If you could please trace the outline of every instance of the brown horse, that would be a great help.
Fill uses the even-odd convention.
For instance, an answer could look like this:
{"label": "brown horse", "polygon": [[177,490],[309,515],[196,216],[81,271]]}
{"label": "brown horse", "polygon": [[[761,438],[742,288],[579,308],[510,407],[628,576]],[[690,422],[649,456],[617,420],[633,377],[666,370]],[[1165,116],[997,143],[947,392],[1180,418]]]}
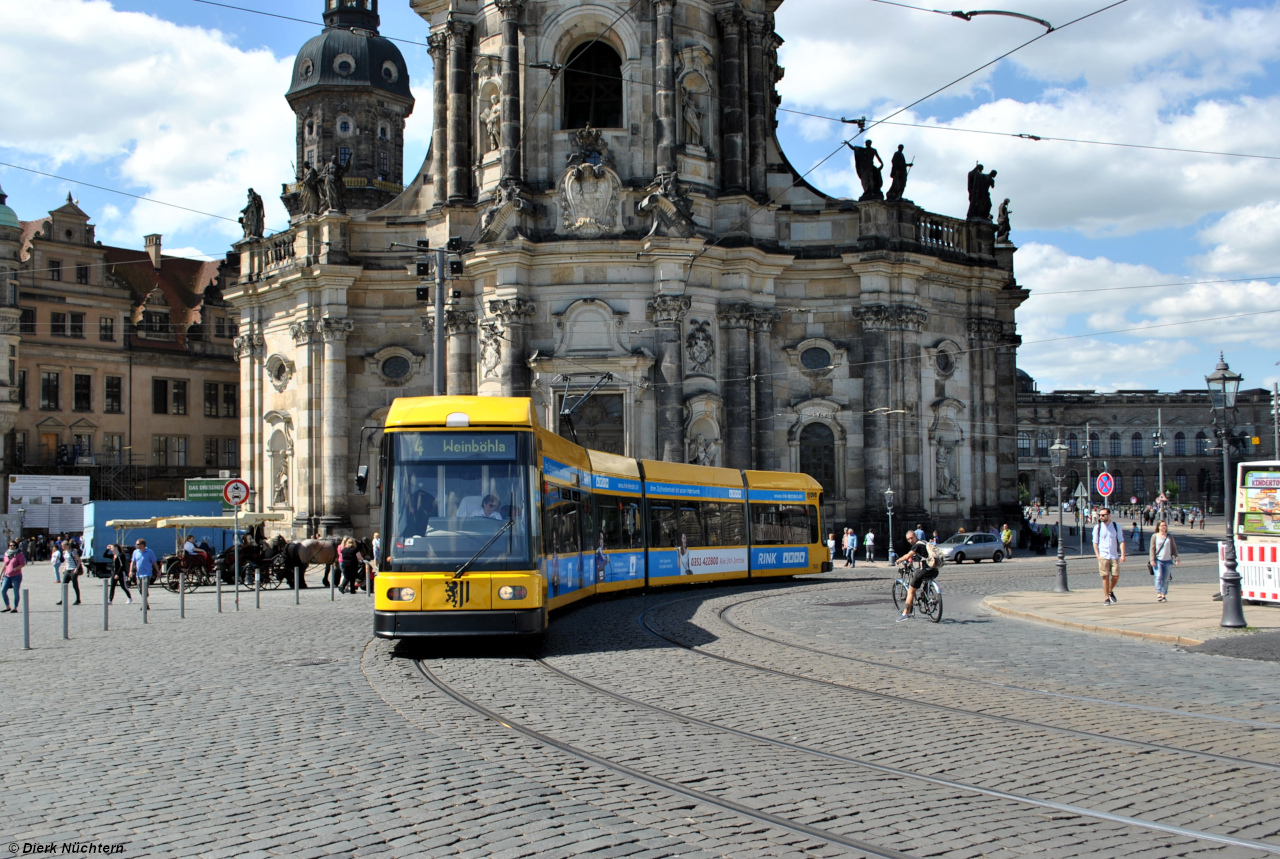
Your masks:
{"label": "brown horse", "polygon": [[323,586],[328,586],[331,566],[337,562],[337,548],[334,542],[326,540],[305,539],[301,541],[289,542],[285,548],[288,571],[298,570],[299,582],[300,587],[307,587],[305,576],[308,567],[312,565],[325,565]]}

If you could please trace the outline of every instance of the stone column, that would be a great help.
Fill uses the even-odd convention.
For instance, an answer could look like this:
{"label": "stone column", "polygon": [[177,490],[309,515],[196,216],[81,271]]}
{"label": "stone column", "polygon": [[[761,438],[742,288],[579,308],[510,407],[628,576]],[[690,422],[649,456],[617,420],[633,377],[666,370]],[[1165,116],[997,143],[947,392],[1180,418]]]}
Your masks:
{"label": "stone column", "polygon": [[[883,507],[883,490],[892,485],[895,492],[895,510],[905,514],[917,512],[920,506],[919,441],[919,360],[910,360],[911,350],[903,347],[908,340],[914,341],[914,356],[919,356],[918,334],[927,319],[925,312],[908,306],[876,304],[854,309],[854,315],[862,324],[864,375],[864,454],[866,466],[866,503],[869,510]],[[908,410],[908,415],[876,413],[880,410]],[[904,380],[911,374],[915,375],[914,386]],[[916,462],[914,475],[908,462]],[[908,401],[908,393],[916,399]]]}
{"label": "stone column", "polygon": [[321,437],[322,441],[322,521],[327,535],[350,525],[348,513],[348,469],[350,429],[348,425],[347,395],[346,338],[354,326],[351,320],[343,318],[324,318],[319,321],[320,334],[323,340]]}
{"label": "stone column", "polygon": [[758,195],[767,195],[766,152],[766,97],[765,42],[772,37],[772,16],[749,20],[748,76],[749,168],[749,185],[751,193]]}
{"label": "stone column", "polygon": [[458,21],[451,21],[445,26],[448,37],[448,131],[447,197],[450,204],[461,203],[471,194],[470,181],[471,170],[470,159],[471,117],[470,76],[468,41],[472,26]]}
{"label": "stone column", "polygon": [[657,450],[660,459],[671,462],[685,462],[683,373],[682,368],[682,319],[692,305],[690,299],[683,296],[659,296],[646,302],[649,316],[657,328],[655,340],[657,355],[655,371],[656,434]]}
{"label": "stone column", "polygon": [[725,407],[724,462],[726,467],[737,469],[751,468],[752,427],[751,416],[751,353],[749,339],[749,330],[757,308],[745,303],[732,303],[718,307],[718,316],[724,331],[722,342],[724,355],[720,365],[724,369],[722,380]]}
{"label": "stone column", "polygon": [[675,157],[676,133],[676,114],[674,84],[674,37],[673,14],[675,0],[655,0],[656,25],[655,116],[657,125],[656,146],[656,173],[671,173],[677,169]]}
{"label": "stone column", "polygon": [[452,396],[457,395],[474,395],[476,391],[476,372],[473,343],[476,332],[476,315],[474,311],[448,310],[445,316],[445,328],[447,340],[447,393]]}
{"label": "stone column", "polygon": [[502,90],[501,101],[501,155],[503,180],[520,183],[522,177],[521,138],[521,116],[519,82],[519,15],[525,0],[497,0],[496,4],[502,14],[501,73]]}
{"label": "stone column", "polygon": [[265,342],[262,336],[253,332],[249,325],[244,325],[246,333],[233,340],[233,354],[239,364],[240,376],[240,475],[254,478],[251,483],[257,490],[253,496],[254,509],[261,512],[266,508],[262,499],[267,487],[262,480],[261,460],[266,454],[261,412],[257,406],[262,394],[259,387],[261,376],[259,370],[265,348]]}
{"label": "stone column", "polygon": [[1016,447],[1017,413],[1016,395],[1012,393],[1017,390],[1016,350],[1021,344],[1021,337],[1013,332],[1014,324],[1009,322],[1008,328],[999,336],[994,358],[993,392],[1006,392],[1005,396],[996,395],[993,411],[994,430],[997,441],[996,454],[998,469],[998,499],[994,502],[999,505],[1004,516],[1016,515],[1019,508],[1017,489],[1018,464]]}
{"label": "stone column", "polygon": [[735,7],[716,13],[721,29],[721,69],[720,90],[723,177],[722,188],[727,193],[739,193],[743,191],[746,178],[744,124],[741,83],[742,79],[742,67],[741,63],[743,18],[739,8]]}
{"label": "stone column", "polygon": [[500,396],[526,397],[530,395],[530,371],[527,364],[528,357],[525,345],[527,324],[536,312],[536,304],[523,298],[491,300],[488,305],[490,317],[486,322],[486,347],[497,351],[496,356],[491,355],[486,365],[495,357],[498,361],[496,371],[501,390]]}
{"label": "stone column", "polygon": [[[315,369],[316,346],[320,342],[319,325],[315,320],[305,319],[290,324],[290,331],[295,343],[294,358],[298,374],[297,381],[301,395],[295,419],[296,485],[293,493],[296,513],[301,520],[300,525],[304,530],[312,523],[308,521],[321,514],[321,494],[316,484],[316,471],[320,452],[317,448],[317,441],[323,438],[317,426],[317,403],[323,404],[323,392],[319,387]],[[264,449],[261,457],[267,457]]]}
{"label": "stone column", "polygon": [[436,206],[444,205],[447,199],[448,125],[449,106],[448,99],[448,72],[447,35],[443,30],[429,35],[427,42],[433,65],[433,126],[431,144],[432,156],[431,171],[434,200]]}
{"label": "stone column", "polygon": [[[777,470],[781,468],[779,451],[775,450],[774,425],[775,404],[771,336],[772,326],[781,319],[781,312],[762,308],[753,315],[755,339],[754,350],[755,398],[755,468],[761,470]],[[844,463],[837,463],[837,468],[842,468]]]}

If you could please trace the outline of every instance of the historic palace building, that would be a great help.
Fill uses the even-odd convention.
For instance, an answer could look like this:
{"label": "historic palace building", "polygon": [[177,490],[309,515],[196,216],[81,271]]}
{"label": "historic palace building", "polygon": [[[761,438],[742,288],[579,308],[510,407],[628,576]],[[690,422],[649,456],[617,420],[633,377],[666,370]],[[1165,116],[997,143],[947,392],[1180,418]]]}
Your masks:
{"label": "historic palace building", "polygon": [[291,226],[266,237],[251,196],[244,237],[228,256],[224,295],[240,312],[242,473],[257,490],[259,507],[287,513],[295,531],[373,529],[378,499],[351,492],[362,427],[378,425],[394,397],[433,394],[433,308],[416,297],[415,244],[441,248],[454,236],[466,245],[461,273],[450,281],[444,320],[447,393],[532,396],[545,425],[560,430],[560,404],[611,374],[574,420],[582,443],[638,457],[809,472],[824,484],[829,522],[884,526],[887,488],[894,489],[894,514],[941,528],[1006,519],[1017,504],[1015,311],[1026,295],[1013,278],[1013,246],[990,219],[990,174],[969,174],[974,203],[966,220],[925,212],[904,196],[905,158],[878,158],[858,139],[862,200],[832,198],[806,183],[776,142],[777,2],[678,0],[628,2],[410,0],[429,28],[433,137],[426,163],[406,176],[402,164],[404,119],[415,109],[405,62],[393,43],[378,34],[378,0],[324,0],[324,29],[297,54],[287,100],[296,115],[297,174],[282,189]]}
{"label": "historic palace building", "polygon": [[[1151,504],[1161,492],[1160,474],[1163,469],[1165,494],[1173,503],[1221,512],[1223,459],[1207,389],[1161,392],[1154,390],[1119,390],[1108,394],[1087,390],[1068,390],[1040,393],[1031,377],[1019,370],[1017,452],[1020,496],[1029,502],[1052,503],[1058,491],[1050,469],[1049,448],[1060,436],[1068,447],[1069,465],[1063,488],[1064,499],[1072,497],[1103,469],[1113,476],[1115,489],[1110,502],[1124,507],[1136,498],[1138,504]],[[1231,462],[1280,458],[1275,449],[1271,392],[1263,389],[1240,390],[1232,423]],[[1095,490],[1091,497],[1095,505],[1103,501]]]}
{"label": "historic palace building", "polygon": [[163,255],[161,235],[146,235],[143,249],[116,248],[98,241],[90,216],[72,200],[34,220],[20,222],[0,192],[0,348],[7,350],[7,370],[0,372],[0,429],[4,434],[4,474],[90,476],[90,498],[114,500],[183,497],[183,479],[239,469],[239,376],[231,353],[238,319],[217,294],[219,263]]}

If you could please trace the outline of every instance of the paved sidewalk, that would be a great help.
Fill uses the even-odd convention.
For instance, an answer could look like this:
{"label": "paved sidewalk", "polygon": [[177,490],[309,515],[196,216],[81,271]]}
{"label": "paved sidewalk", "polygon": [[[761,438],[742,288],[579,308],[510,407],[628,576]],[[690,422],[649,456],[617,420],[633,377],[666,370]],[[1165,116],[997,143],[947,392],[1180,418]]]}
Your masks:
{"label": "paved sidewalk", "polygon": [[1116,588],[1117,604],[1103,606],[1101,588],[1091,588],[1060,595],[1049,591],[1019,592],[986,597],[982,606],[1004,615],[1099,634],[1124,636],[1187,646],[1199,645],[1210,639],[1246,635],[1261,631],[1280,631],[1280,606],[1245,605],[1245,615],[1249,626],[1246,631],[1221,628],[1222,604],[1211,599],[1218,590],[1218,584],[1176,584],[1171,587],[1168,602],[1157,603],[1151,586],[1120,587]]}

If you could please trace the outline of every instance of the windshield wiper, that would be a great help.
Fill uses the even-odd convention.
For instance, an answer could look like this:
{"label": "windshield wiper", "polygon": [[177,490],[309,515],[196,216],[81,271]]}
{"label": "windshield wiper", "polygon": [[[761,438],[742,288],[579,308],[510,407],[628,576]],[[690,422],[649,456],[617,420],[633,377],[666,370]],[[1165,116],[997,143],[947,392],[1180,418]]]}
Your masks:
{"label": "windshield wiper", "polygon": [[457,579],[466,573],[469,569],[493,544],[503,533],[511,528],[514,524],[514,518],[507,520],[472,557],[455,571],[452,578]]}

